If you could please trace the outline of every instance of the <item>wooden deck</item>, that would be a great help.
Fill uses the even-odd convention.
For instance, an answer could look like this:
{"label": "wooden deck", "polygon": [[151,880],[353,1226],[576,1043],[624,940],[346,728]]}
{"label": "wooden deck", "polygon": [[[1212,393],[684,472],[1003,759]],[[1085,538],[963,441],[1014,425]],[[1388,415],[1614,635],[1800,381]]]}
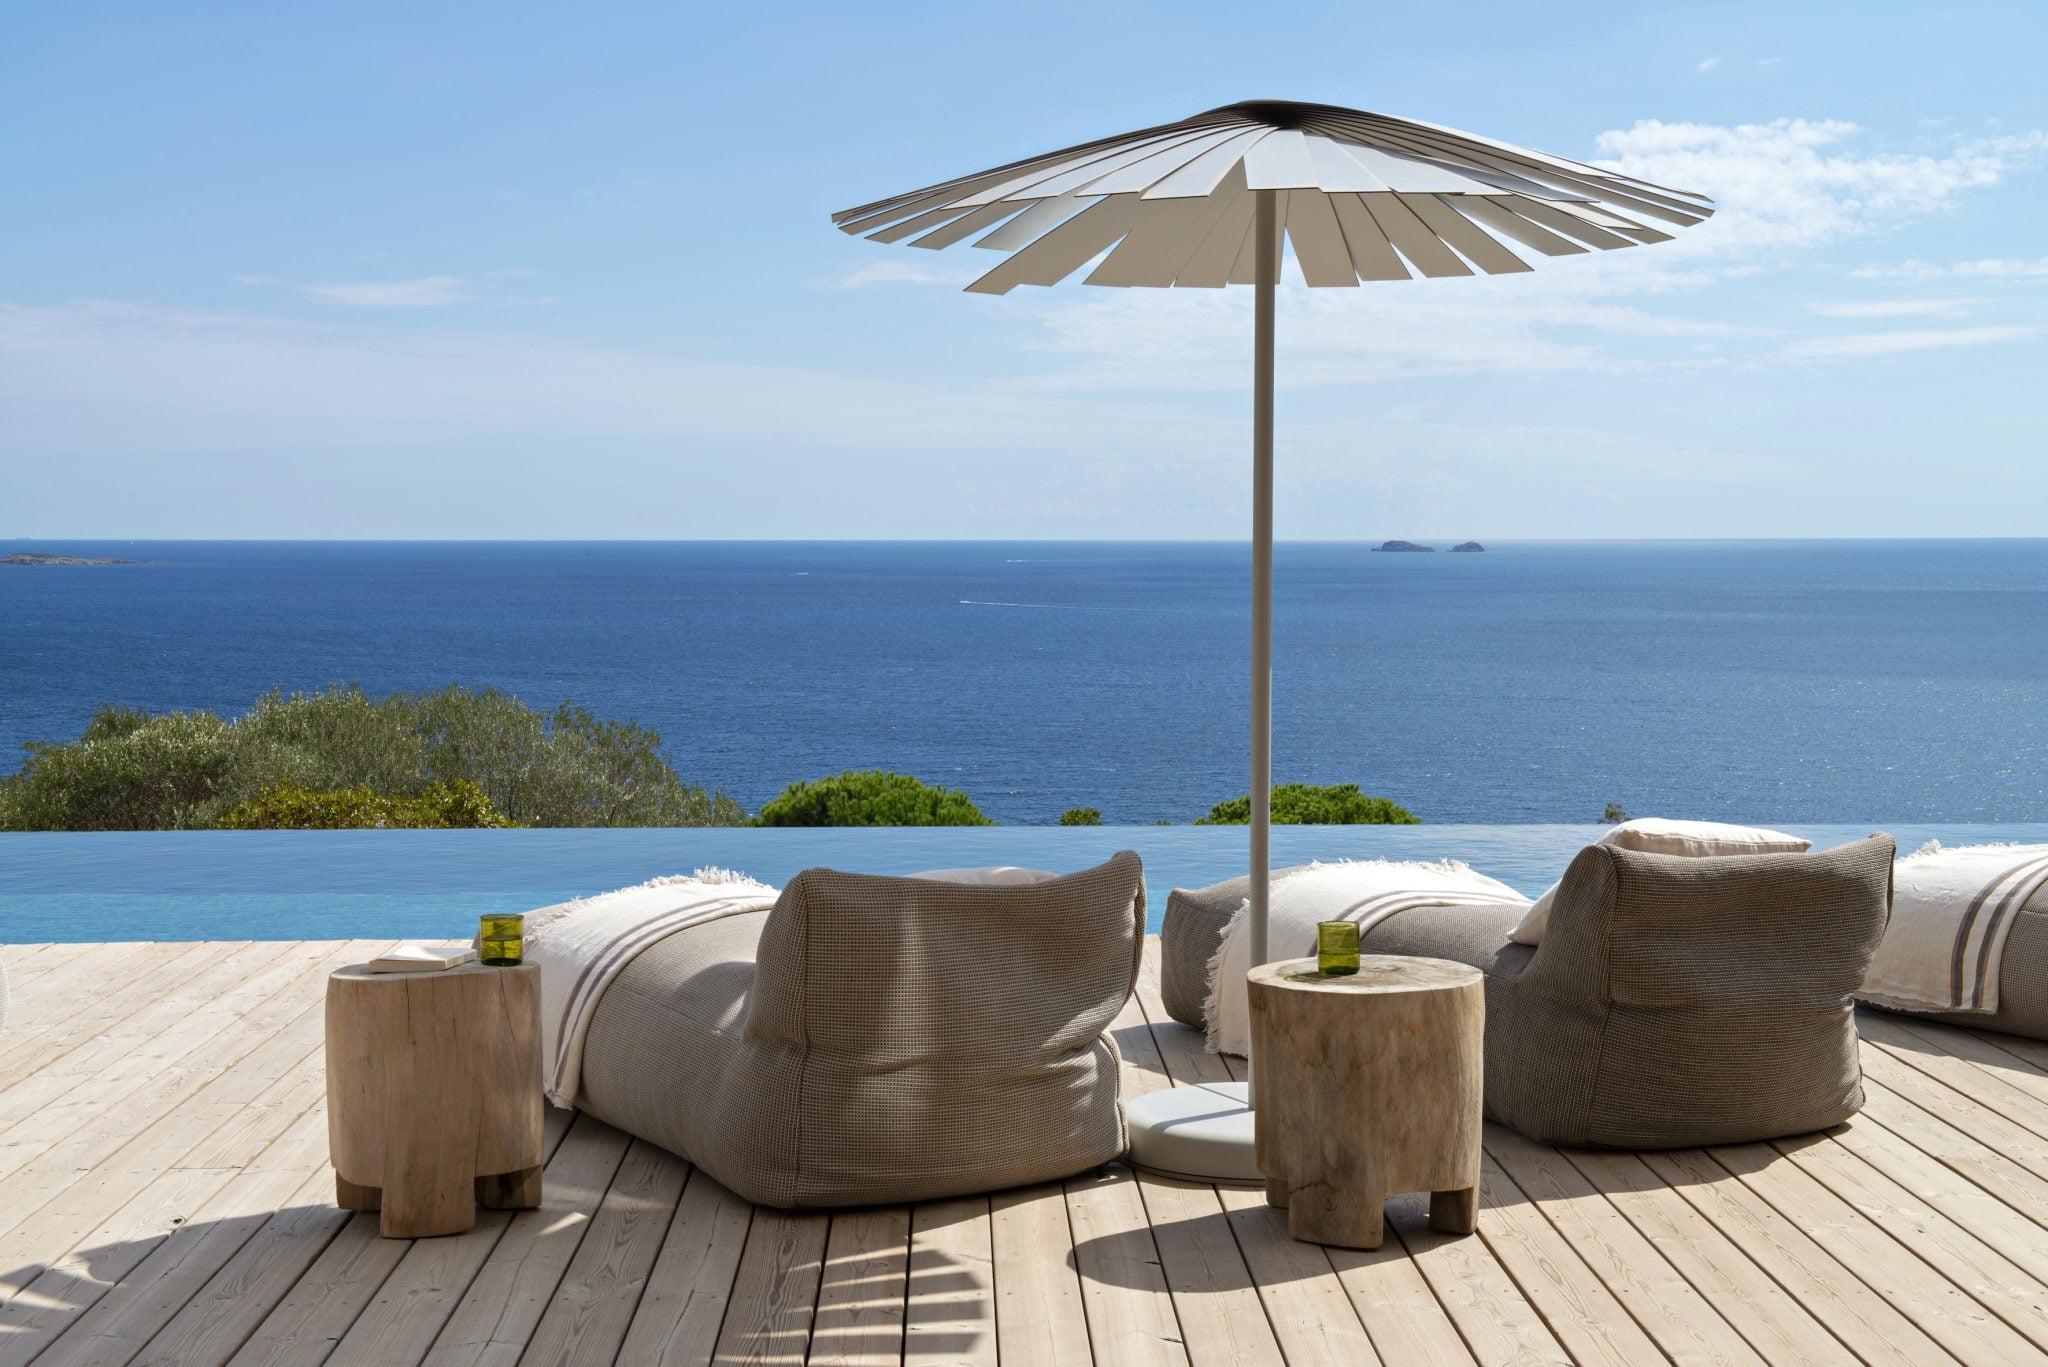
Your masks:
{"label": "wooden deck", "polygon": [[[329,1205],[321,1049],[323,975],[382,946],[367,942],[2,946],[17,1000],[0,1048],[0,1364],[707,1363],[1299,1364],[1769,1362],[2048,1363],[2048,1045],[1871,1015],[1863,1024],[1870,1105],[1840,1133],[1790,1142],[1640,1155],[1559,1151],[1490,1129],[1479,1235],[1460,1239],[1428,1231],[1418,1197],[1398,1202],[1386,1246],[1366,1254],[1293,1243],[1259,1195],[1137,1176],[1122,1168],[990,1197],[826,1215],[755,1210],[682,1161],[585,1117],[550,1116],[544,1208],[484,1215],[470,1234],[413,1243],[380,1240],[374,1220]],[[1221,1074],[1192,1032],[1164,1021],[1150,975],[1117,1028],[1132,1091]]]}

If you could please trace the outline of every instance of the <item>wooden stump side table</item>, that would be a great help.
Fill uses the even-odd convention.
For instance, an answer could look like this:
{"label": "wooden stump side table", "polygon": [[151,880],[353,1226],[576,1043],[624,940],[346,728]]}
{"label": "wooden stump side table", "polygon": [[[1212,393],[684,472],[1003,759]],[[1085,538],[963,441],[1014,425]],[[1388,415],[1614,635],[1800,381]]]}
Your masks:
{"label": "wooden stump side table", "polygon": [[1290,1236],[1306,1241],[1372,1250],[1382,1243],[1385,1198],[1401,1192],[1430,1192],[1430,1226],[1464,1234],[1475,1230],[1481,1159],[1484,1000],[1482,975],[1473,967],[1435,959],[1366,955],[1356,976],[1321,977],[1312,958],[1272,963],[1251,970],[1249,984],[1256,1155],[1270,1204],[1287,1208]]}
{"label": "wooden stump side table", "polygon": [[374,973],[365,965],[345,967],[329,975],[325,1006],[330,1148],[339,1207],[378,1211],[384,1237],[411,1238],[459,1233],[474,1227],[477,1208],[535,1208],[541,1203],[542,1092],[540,1066],[539,969],[531,965],[491,969],[474,963],[438,973]]}

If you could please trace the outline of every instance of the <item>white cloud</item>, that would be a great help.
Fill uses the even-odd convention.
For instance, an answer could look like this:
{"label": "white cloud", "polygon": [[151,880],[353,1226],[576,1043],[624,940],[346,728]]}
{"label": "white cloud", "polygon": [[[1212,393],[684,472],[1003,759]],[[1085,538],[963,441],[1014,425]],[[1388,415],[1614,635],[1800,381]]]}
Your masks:
{"label": "white cloud", "polygon": [[1695,69],[1698,74],[1708,74],[1715,70],[1721,63],[1721,59],[1717,56],[1709,56],[1699,61]]}
{"label": "white cloud", "polygon": [[1989,258],[1941,264],[1911,259],[1899,262],[1866,266],[1848,272],[1853,279],[1974,279],[2048,278],[2048,256],[2036,259]]}
{"label": "white cloud", "polygon": [[1973,306],[1972,301],[1955,299],[1882,299],[1861,301],[1808,303],[1807,310],[1817,316],[1845,318],[1931,317],[1954,317],[1968,313]]}
{"label": "white cloud", "polygon": [[963,287],[1000,261],[1001,257],[991,254],[979,271],[955,258],[929,261],[896,257],[881,258],[836,276],[817,281],[818,288],[837,290],[856,290],[881,286],[899,285]]}
{"label": "white cloud", "polygon": [[1786,344],[1782,351],[1788,358],[1821,361],[1894,355],[1919,351],[2030,340],[2041,335],[2042,328],[2024,325],[1999,325],[1968,328],[1876,332],[1833,337],[1801,338]]}
{"label": "white cloud", "polygon": [[[1372,284],[1354,290],[1305,288],[1290,271],[1281,307],[1282,384],[1297,387],[1487,373],[1631,372],[1653,367],[1708,369],[1775,355],[1781,342],[1770,329],[1702,319],[1686,311],[1708,286],[1778,268],[1836,242],[1945,210],[1965,195],[2001,182],[2039,146],[2039,135],[1960,144],[1941,156],[1857,150],[1857,126],[1843,121],[1783,119],[1767,124],[1729,126],[1648,121],[1598,136],[1601,164],[1651,181],[1712,194],[1719,204],[1716,216],[1663,244],[1539,263],[1530,275]],[[1251,309],[1247,291],[1082,290],[1012,296],[1038,300],[1043,348],[1071,364],[1032,383],[1070,390],[1195,391],[1242,385]]]}
{"label": "white cloud", "polygon": [[304,282],[259,275],[244,275],[237,278],[241,283],[263,285],[289,285],[313,300],[367,308],[413,308],[436,307],[459,302],[468,297],[461,279],[443,274],[398,281],[347,282]]}
{"label": "white cloud", "polygon": [[1735,126],[1642,121],[1627,129],[1604,132],[1596,140],[1601,164],[1650,181],[1712,194],[1722,210],[1706,224],[1680,234],[1677,242],[1659,249],[1668,255],[1758,256],[1773,250],[1810,247],[1944,210],[1965,193],[1996,185],[2048,144],[2042,133],[1958,142],[1944,155],[1854,151],[1851,143],[1861,129],[1847,121],[1791,119]]}
{"label": "white cloud", "polygon": [[1760,68],[1769,69],[1773,69],[1779,67],[1782,63],[1782,59],[1778,57],[1767,57],[1759,59],[1757,64]]}

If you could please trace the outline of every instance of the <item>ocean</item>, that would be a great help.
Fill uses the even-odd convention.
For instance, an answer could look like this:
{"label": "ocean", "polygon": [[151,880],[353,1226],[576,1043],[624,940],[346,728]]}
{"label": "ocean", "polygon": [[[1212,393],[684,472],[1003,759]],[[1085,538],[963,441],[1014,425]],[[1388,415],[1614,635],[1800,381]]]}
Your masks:
{"label": "ocean", "polygon": [[[127,557],[130,566],[0,568],[0,773],[13,768],[23,740],[74,738],[100,703],[240,712],[261,692],[354,681],[373,691],[491,683],[543,707],[565,700],[657,728],[678,771],[756,808],[789,781],[850,768],[889,767],[967,791],[999,823],[1045,823],[1070,806],[1097,806],[1112,825],[1188,821],[1245,789],[1249,550],[1239,543],[458,543],[0,542],[0,550]],[[1275,781],[1356,782],[1437,824],[1589,823],[1612,801],[1631,813],[1786,823],[2018,823],[2048,819],[2048,540],[1489,543],[1484,554],[1379,554],[1358,543],[1283,543],[1276,551]]]}

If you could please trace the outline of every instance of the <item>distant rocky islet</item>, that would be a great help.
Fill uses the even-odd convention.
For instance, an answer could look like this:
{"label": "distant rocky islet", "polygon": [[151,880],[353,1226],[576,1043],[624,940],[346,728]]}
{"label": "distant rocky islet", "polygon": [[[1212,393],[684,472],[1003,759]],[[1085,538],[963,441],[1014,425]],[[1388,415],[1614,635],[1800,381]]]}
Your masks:
{"label": "distant rocky islet", "polygon": [[27,552],[19,552],[0,557],[0,565],[71,566],[127,565],[136,562],[117,557],[85,557]]}
{"label": "distant rocky islet", "polygon": [[[1373,548],[1377,552],[1435,552],[1435,547],[1404,540],[1389,540]],[[1477,541],[1466,541],[1451,548],[1453,553],[1483,552],[1485,548]]]}

